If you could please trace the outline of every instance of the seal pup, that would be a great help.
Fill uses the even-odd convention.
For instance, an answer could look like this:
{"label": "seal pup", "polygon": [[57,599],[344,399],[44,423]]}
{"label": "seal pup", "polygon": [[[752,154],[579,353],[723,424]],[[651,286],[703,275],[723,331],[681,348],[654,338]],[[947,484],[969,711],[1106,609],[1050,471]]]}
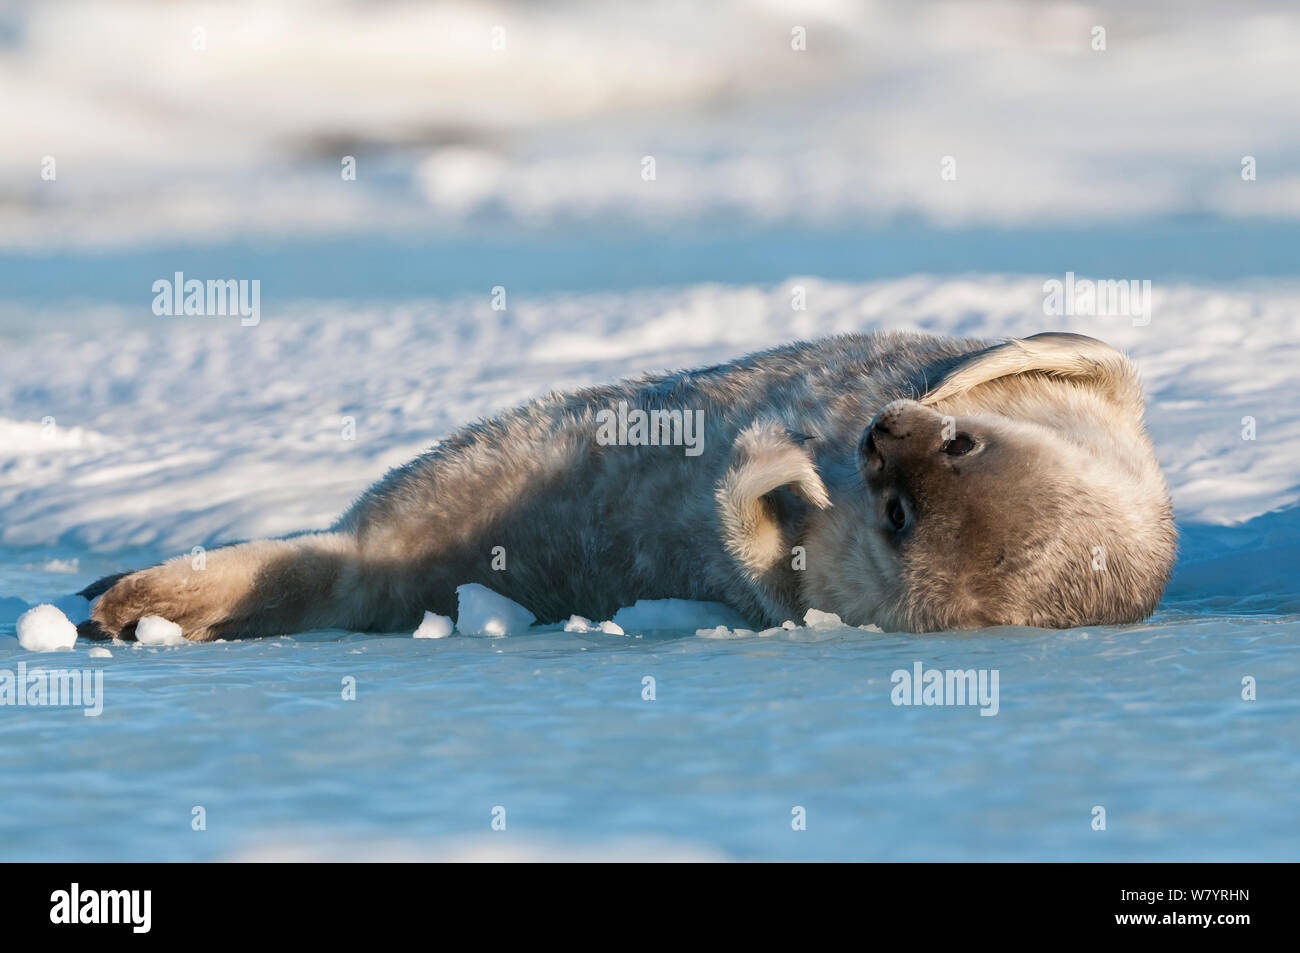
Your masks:
{"label": "seal pup", "polygon": [[[1051,332],[998,343],[909,333],[852,334],[779,347],[717,366],[637,378],[548,396],[462,428],[434,449],[381,478],[330,530],[215,548],[197,568],[189,556],[98,581],[82,593],[96,600],[83,636],[132,638],[137,621],[152,614],[172,620],[194,641],[284,634],[315,628],[391,631],[414,628],[425,610],[454,616],[457,585],[478,582],[523,605],[545,624],[577,614],[602,620],[639,599],[680,598],[723,602],[760,627],[802,618],[809,607],[836,613],[846,622],[914,632],[999,625],[1061,627],[1137,622],[1154,611],[1169,577],[1177,543],[1169,495],[1143,424],[1143,398],[1135,368],[1122,353],[1088,336]],[[700,424],[688,442],[683,424]]]}

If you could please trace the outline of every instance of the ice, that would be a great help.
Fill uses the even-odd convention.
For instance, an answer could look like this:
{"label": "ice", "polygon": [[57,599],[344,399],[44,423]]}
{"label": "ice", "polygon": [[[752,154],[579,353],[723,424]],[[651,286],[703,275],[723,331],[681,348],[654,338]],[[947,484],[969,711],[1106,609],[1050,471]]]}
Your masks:
{"label": "ice", "polygon": [[639,600],[631,606],[620,609],[612,621],[626,631],[665,629],[683,629],[692,630],[722,626],[730,628],[743,627],[749,623],[740,614],[721,603],[678,599],[662,599],[658,600]]}
{"label": "ice", "polygon": [[111,658],[112,654],[110,650],[101,646],[94,646],[89,649],[88,657],[93,658]]}
{"label": "ice", "polygon": [[441,639],[452,635],[454,628],[453,620],[448,617],[425,611],[422,622],[412,636],[418,639]]}
{"label": "ice", "polygon": [[37,652],[47,652],[72,649],[77,637],[76,627],[56,606],[49,604],[41,604],[30,609],[17,619],[17,635],[19,643],[25,650]]}
{"label": "ice", "polygon": [[142,645],[154,646],[183,644],[185,640],[180,626],[160,616],[152,615],[140,618],[136,630],[136,639]]}
{"label": "ice", "polygon": [[472,583],[457,587],[458,605],[456,628],[461,634],[500,637],[524,632],[536,621],[536,617],[524,607],[480,584]]}

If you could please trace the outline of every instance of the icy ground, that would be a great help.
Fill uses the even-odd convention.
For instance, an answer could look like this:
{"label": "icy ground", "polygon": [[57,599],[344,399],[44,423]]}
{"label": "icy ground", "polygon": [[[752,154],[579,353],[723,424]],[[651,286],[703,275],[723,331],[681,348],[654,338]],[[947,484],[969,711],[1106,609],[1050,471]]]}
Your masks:
{"label": "icy ground", "polygon": [[[157,318],[140,306],[10,307],[0,315],[0,666],[103,668],[104,714],[52,708],[0,708],[0,855],[12,859],[280,856],[607,856],[785,858],[1297,858],[1300,842],[1293,805],[1300,774],[1300,608],[1296,452],[1300,439],[1300,290],[1286,284],[1158,284],[1149,327],[1124,318],[1044,318],[1041,278],[988,276],[843,283],[794,278],[780,285],[709,285],[619,293],[510,295],[506,312],[491,311],[489,296],[365,305],[271,300],[255,329],[221,317]],[[799,337],[883,328],[994,336],[1034,333],[1048,327],[1091,333],[1131,351],[1145,374],[1151,430],[1173,489],[1184,540],[1177,576],[1157,617],[1142,626],[1067,632],[1003,631],[921,637],[804,627],[765,637],[697,638],[693,630],[559,631],[486,639],[318,633],[240,644],[110,648],[111,657],[22,651],[14,624],[27,605],[62,597],[101,574],[224,541],[326,526],[373,479],[461,423],[541,392],[658,368],[705,364]],[[999,670],[1001,709],[894,707],[891,674],[921,660],[927,667]],[[1093,807],[1106,807],[1108,830],[1091,829]],[[806,289],[807,311],[791,310],[794,286]],[[794,808],[806,809],[807,830],[791,830]],[[1258,700],[1241,700],[1246,676],[1256,680]],[[494,808],[505,807],[506,831],[493,831]],[[193,831],[194,808],[203,807],[207,829]]]}

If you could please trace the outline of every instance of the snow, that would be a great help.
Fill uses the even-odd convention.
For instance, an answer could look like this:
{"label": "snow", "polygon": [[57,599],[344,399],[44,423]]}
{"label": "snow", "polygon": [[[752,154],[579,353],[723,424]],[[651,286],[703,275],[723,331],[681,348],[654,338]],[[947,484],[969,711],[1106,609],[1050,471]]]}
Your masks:
{"label": "snow", "polygon": [[100,646],[94,646],[89,649],[88,654],[88,658],[112,658],[112,653],[108,648]]}
{"label": "snow", "polygon": [[[741,639],[755,636],[754,630],[741,628],[733,629],[722,624],[715,627],[697,629],[695,633],[696,637],[704,639]],[[776,630],[766,630],[763,635]]]}
{"label": "snow", "polygon": [[77,639],[76,627],[58,608],[49,604],[40,604],[25,612],[17,621],[17,635],[19,644],[26,650],[36,652],[48,652],[72,649]]}
{"label": "snow", "polygon": [[413,634],[414,639],[439,639],[449,637],[454,632],[454,624],[451,618],[426,611],[423,616],[422,621]]}
{"label": "snow", "polygon": [[621,635],[626,634],[623,628],[613,621],[603,621],[599,623],[595,623],[584,617],[574,614],[563,624],[563,631],[573,633],[591,633],[598,632],[606,634]]}
{"label": "snow", "polygon": [[160,616],[152,615],[139,619],[136,631],[136,638],[139,644],[149,646],[178,645],[185,642],[182,631],[180,626]]}
{"label": "snow", "polygon": [[839,616],[833,613],[824,612],[811,607],[805,614],[804,621],[807,626],[816,628],[822,626],[841,627],[843,623]]}
{"label": "snow", "polygon": [[480,584],[473,583],[457,586],[458,606],[456,628],[462,635],[497,637],[523,633],[536,621],[536,617],[524,607]]}
{"label": "snow", "polygon": [[[577,220],[688,223],[728,213],[752,220],[842,224],[920,217],[933,222],[1064,223],[1212,213],[1228,217],[1300,218],[1300,172],[1288,159],[1300,146],[1293,110],[1300,17],[1284,4],[1179,5],[1176,14],[1113,0],[1045,6],[1031,0],[936,4],[637,3],[594,0],[564,4],[390,3],[318,5],[305,17],[297,0],[238,0],[204,9],[205,51],[190,48],[195,16],[179,4],[15,1],[0,60],[9,111],[0,178],[10,183],[0,241],[15,246],[69,240],[100,244],[172,237],[213,239],[242,231],[355,231],[377,221],[407,228],[480,222],[543,226]],[[49,154],[59,161],[57,182],[38,180],[38,160]],[[1257,180],[1242,181],[1239,162],[1248,153],[1259,160]],[[342,180],[339,163],[359,151],[356,180]],[[1091,50],[1091,30],[1107,24],[1108,49]],[[791,27],[807,29],[807,51],[791,50]],[[654,181],[640,178],[642,155],[658,159]],[[944,156],[956,158],[956,180],[939,179]],[[321,96],[320,76],[348,75]],[[239,116],[239,137],[229,137],[224,116]],[[503,50],[489,47],[496,26],[505,30]]]}

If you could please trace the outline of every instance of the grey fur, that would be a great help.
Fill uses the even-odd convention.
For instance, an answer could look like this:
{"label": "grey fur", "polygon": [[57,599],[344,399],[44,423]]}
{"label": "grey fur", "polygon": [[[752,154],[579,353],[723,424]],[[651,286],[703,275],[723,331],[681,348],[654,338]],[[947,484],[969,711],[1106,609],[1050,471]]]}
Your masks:
{"label": "grey fur", "polygon": [[[1092,339],[1049,334],[1002,346],[974,340],[884,333],[842,336],[775,348],[715,367],[642,377],[544,398],[465,428],[368,489],[329,532],[213,550],[206,570],[194,571],[185,557],[115,580],[95,605],[87,636],[131,635],[139,618],[156,613],[177,622],[192,640],[273,634],[320,626],[385,631],[414,628],[425,610],[455,615],[457,585],[477,581],[526,606],[544,623],[576,613],[601,620],[639,599],[682,598],[725,602],[760,626],[800,618],[809,606],[839,613],[846,621],[913,630],[1008,623],[1055,626],[1133,621],[1151,612],[1168,578],[1175,543],[1168,496],[1141,425],[1141,396],[1128,359]],[[597,414],[622,402],[643,410],[704,410],[704,452],[690,457],[681,446],[605,446],[597,442]],[[936,440],[945,414],[986,435],[962,477]],[[873,471],[863,449],[864,431],[883,409],[917,434],[891,442],[889,463]],[[907,495],[915,518],[904,539],[882,527],[881,502],[893,492]],[[494,547],[504,547],[506,569],[493,569]],[[807,568],[796,568],[795,547],[804,547]],[[992,460],[1001,476],[975,473]],[[1100,545],[1106,568],[1091,566]]]}

